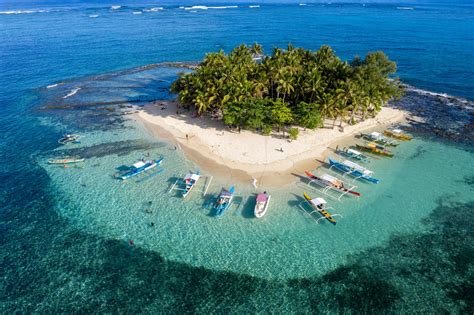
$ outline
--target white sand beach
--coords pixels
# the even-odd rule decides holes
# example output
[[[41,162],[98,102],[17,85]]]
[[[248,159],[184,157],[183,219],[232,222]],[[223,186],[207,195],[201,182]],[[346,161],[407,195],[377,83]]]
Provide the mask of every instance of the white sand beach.
[[[298,178],[293,174],[301,174],[304,170],[313,169],[333,151],[329,149],[354,143],[354,136],[360,132],[372,129],[382,128],[392,124],[403,122],[406,116],[404,111],[387,107],[383,108],[376,118],[371,118],[352,126],[344,124],[343,132],[338,126],[339,121],[332,130],[332,121],[326,123],[327,128],[320,128],[316,130],[301,130],[298,139],[290,142],[287,137],[271,136],[264,136],[244,129],[240,133],[232,131],[225,126],[222,121],[212,120],[208,117],[194,118],[188,113],[177,115],[177,106],[176,101],[161,101],[145,106],[138,114],[134,115],[135,119],[143,124],[153,135],[171,142],[184,151],[185,156],[205,170],[214,174],[251,183],[254,178],[258,179],[258,185],[275,186],[280,186],[294,182]]]

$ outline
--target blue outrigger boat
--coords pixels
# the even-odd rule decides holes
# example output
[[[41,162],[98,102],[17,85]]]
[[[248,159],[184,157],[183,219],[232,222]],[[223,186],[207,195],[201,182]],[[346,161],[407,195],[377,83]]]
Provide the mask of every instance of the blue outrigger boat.
[[[215,213],[216,216],[222,215],[230,206],[232,202],[233,197],[235,190],[233,185],[229,190],[227,190],[223,188],[222,189],[214,205]]]
[[[347,174],[356,178],[357,179],[362,179],[372,183],[377,184],[381,181],[372,177],[373,172],[353,162],[346,160],[341,163],[330,158],[329,159],[330,168],[334,168],[333,167],[346,175]]]
[[[119,175],[118,178],[122,180],[126,180],[148,171],[160,165],[164,159],[164,157],[160,157],[159,159],[155,160],[147,160],[149,161],[142,160],[137,162],[132,165],[128,171]],[[157,173],[153,173],[152,175],[156,174]]]

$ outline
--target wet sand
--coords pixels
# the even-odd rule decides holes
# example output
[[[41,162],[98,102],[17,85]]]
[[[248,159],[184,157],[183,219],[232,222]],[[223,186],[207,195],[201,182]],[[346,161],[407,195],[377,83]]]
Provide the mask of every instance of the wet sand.
[[[347,146],[355,142],[354,136],[361,132],[371,130],[381,130],[392,124],[403,123],[407,115],[403,110],[386,107],[374,118],[369,119],[352,126],[344,125],[344,132],[340,131],[337,123],[335,128],[321,128],[313,131],[300,129],[300,134],[297,140],[290,142],[280,135],[264,136],[250,131],[242,130],[241,133],[230,131],[222,122],[205,117],[193,118],[191,114],[186,113],[177,115],[177,106],[175,101],[160,101],[145,106],[141,111],[133,116],[136,121],[140,123],[153,135],[161,140],[165,140],[181,149],[186,157],[198,165],[204,171],[227,181],[239,181],[250,185],[253,179],[257,179],[257,185],[267,187],[281,187],[292,183],[297,180],[305,170],[312,170],[321,165],[330,155],[334,155],[333,150],[337,144],[341,147]],[[332,126],[332,121],[327,121],[326,126]]]

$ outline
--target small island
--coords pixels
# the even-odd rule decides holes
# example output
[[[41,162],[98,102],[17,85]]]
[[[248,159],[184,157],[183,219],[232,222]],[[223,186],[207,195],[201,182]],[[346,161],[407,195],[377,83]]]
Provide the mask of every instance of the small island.
[[[167,137],[180,145],[188,156],[201,166],[219,170],[224,174],[231,174],[244,180],[267,177],[270,172],[279,172],[282,183],[288,182],[284,175],[304,168],[317,157],[322,158],[328,147],[348,142],[348,137],[363,130],[401,121],[404,117],[402,110],[384,107],[390,100],[397,99],[403,95],[403,88],[398,79],[393,77],[396,72],[396,64],[380,51],[367,54],[363,59],[357,56],[350,62],[341,60],[327,44],[315,52],[290,45],[284,50],[276,47],[270,55],[265,55],[259,43],[252,46],[240,45],[227,54],[222,51],[207,54],[204,59],[192,72],[184,73],[172,84],[171,91],[178,95],[177,100],[160,102],[146,106],[138,117],[150,129],[161,137]]]

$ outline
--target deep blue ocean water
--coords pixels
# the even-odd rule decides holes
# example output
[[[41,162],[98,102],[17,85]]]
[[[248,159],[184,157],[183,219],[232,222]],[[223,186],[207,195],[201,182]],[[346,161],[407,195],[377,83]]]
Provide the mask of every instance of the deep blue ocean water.
[[[399,76],[405,82],[416,88],[474,100],[474,6],[469,1],[378,3],[313,3],[303,6],[297,4],[264,2],[257,8],[250,8],[254,3],[237,2],[238,8],[214,9],[190,8],[201,3],[117,2],[8,1],[0,3],[0,188],[0,312],[69,312],[75,310],[90,312],[152,312],[156,311],[193,312],[253,312],[260,311],[291,312],[330,311],[375,312],[436,312],[447,311],[473,313],[472,280],[472,215],[473,201],[467,197],[473,186],[472,145],[447,143],[434,137],[409,147],[407,155],[433,160],[430,170],[451,163],[449,158],[463,160],[467,167],[452,166],[456,173],[442,172],[449,194],[444,195],[435,172],[426,178],[439,190],[438,198],[418,202],[426,205],[422,220],[414,214],[416,225],[410,226],[393,216],[393,231],[388,229],[384,239],[367,241],[374,246],[365,248],[363,236],[372,235],[382,237],[384,231],[361,232],[347,235],[359,244],[338,261],[329,259],[322,270],[332,270],[304,277],[308,270],[287,270],[284,274],[295,274],[294,278],[275,280],[233,267],[212,269],[204,264],[194,263],[173,247],[186,245],[164,243],[130,247],[119,232],[122,228],[103,211],[101,220],[111,220],[111,227],[100,221],[89,224],[100,231],[96,233],[80,219],[91,220],[91,211],[101,211],[108,198],[103,198],[95,205],[73,185],[66,190],[56,187],[67,180],[66,175],[51,172],[38,161],[58,146],[57,139],[69,128],[80,131],[94,119],[81,116],[80,121],[46,114],[38,108],[45,103],[45,87],[64,80],[80,81],[84,78],[160,62],[200,60],[207,51],[222,49],[227,51],[241,43],[260,42],[267,51],[290,42],[297,46],[313,49],[329,43],[345,60],[375,50],[383,50],[397,63]],[[94,125],[90,140],[94,145],[117,139],[110,132],[104,137],[100,132],[110,126]],[[396,207],[393,194],[387,193],[383,197],[372,201]],[[124,155],[143,148],[134,142],[124,149]],[[443,163],[436,162],[436,151],[444,151]],[[174,74],[163,69],[162,78],[171,79]],[[95,157],[112,148],[99,146]],[[234,4],[213,2],[208,7]],[[410,167],[417,168],[423,160],[415,161]],[[295,245],[295,253],[302,249]]]

